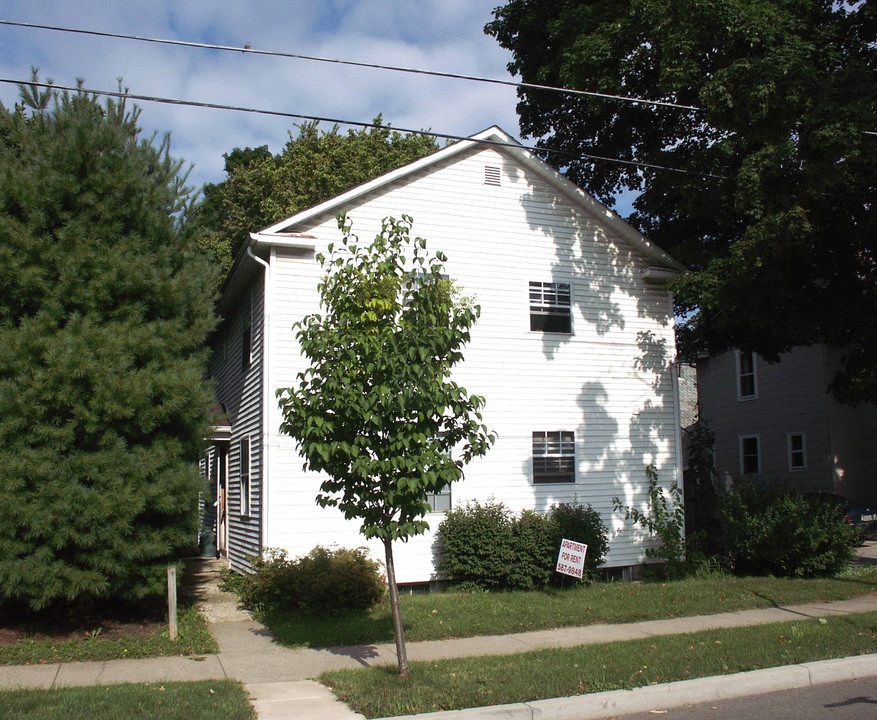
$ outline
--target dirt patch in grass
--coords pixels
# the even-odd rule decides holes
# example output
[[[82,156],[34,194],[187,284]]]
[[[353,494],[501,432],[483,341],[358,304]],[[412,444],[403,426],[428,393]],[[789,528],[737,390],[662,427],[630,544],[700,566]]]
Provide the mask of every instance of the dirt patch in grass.
[[[106,606],[100,607],[92,606],[85,608],[57,608],[36,613],[21,611],[0,617],[0,646],[14,644],[25,639],[36,641],[47,640],[53,643],[59,643],[78,640],[91,640],[99,638],[110,640],[149,637],[166,626],[163,611],[157,608],[123,608]]]

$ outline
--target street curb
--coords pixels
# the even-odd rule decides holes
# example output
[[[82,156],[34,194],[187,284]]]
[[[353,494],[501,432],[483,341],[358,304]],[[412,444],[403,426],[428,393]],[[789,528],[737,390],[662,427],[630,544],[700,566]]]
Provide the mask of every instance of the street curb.
[[[397,716],[391,720],[527,720],[598,720],[610,715],[622,715],[744,697],[829,683],[877,676],[877,653],[766,669],[648,686],[631,690],[621,690],[528,702],[415,715]]]

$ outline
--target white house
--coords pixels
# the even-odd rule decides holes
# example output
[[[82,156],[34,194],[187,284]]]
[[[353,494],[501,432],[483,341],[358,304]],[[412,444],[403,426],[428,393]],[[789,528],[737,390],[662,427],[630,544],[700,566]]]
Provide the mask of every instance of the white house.
[[[239,256],[226,283],[219,306],[223,321],[215,337],[212,375],[224,418],[204,464],[218,490],[218,542],[233,568],[246,569],[248,557],[269,548],[285,548],[292,556],[308,553],[315,545],[361,546],[367,544],[356,523],[344,520],[339,510],[315,505],[320,476],[305,471],[294,441],[279,432],[281,417],[275,390],[293,385],[304,367],[291,326],[305,315],[318,310],[316,253],[341,238],[335,216],[346,210],[357,235],[370,242],[386,216],[413,216],[413,233],[448,256],[446,270],[467,295],[474,296],[482,311],[455,376],[470,392],[486,396],[485,423],[499,438],[488,454],[467,466],[465,479],[432,500],[436,511],[426,517],[434,530],[448,506],[495,498],[514,511],[531,508],[542,511],[559,502],[589,503],[602,514],[611,536],[607,567],[622,568],[642,563],[648,540],[611,507],[613,496],[645,509],[646,465],[656,465],[661,483],[681,482],[679,409],[674,368],[673,306],[665,282],[683,268],[616,215],[494,127],[253,234],[248,248]],[[425,534],[395,548],[398,582],[411,583],[435,579],[433,534]],[[378,543],[369,546],[375,559],[384,557]]]

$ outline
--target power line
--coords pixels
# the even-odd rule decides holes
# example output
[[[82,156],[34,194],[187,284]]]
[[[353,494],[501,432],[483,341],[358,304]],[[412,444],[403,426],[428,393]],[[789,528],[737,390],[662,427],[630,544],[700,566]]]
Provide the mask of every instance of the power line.
[[[532,152],[548,152],[573,158],[583,158],[594,161],[608,162],[647,169],[672,172],[692,176],[723,180],[731,179],[725,176],[618,158],[529,146],[514,142],[505,142],[489,140],[475,140],[471,137],[430,131],[380,125],[372,122],[365,122],[230,105],[136,94],[125,91],[112,91],[73,86],[67,86],[46,82],[0,78],[0,83],[38,87],[66,91],[173,105],[222,110],[337,124],[365,128],[385,127],[394,131],[448,140],[476,142],[485,145],[522,149]]]
[[[519,88],[541,90],[609,100],[693,111],[704,112],[704,108],[665,101],[661,101],[544,85],[453,73],[338,59],[275,51],[261,50],[250,47],[249,43],[242,47],[149,37],[48,25],[0,20],[0,25],[12,26],[129,40],[142,42],[198,48],[311,61],[429,76],[478,82]]]

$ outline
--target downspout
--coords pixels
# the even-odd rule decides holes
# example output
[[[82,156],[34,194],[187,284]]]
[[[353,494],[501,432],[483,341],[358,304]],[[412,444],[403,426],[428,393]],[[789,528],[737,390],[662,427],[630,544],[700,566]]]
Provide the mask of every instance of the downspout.
[[[682,433],[681,422],[681,401],[679,388],[678,361],[674,358],[670,363],[674,409],[675,442],[676,446],[676,467],[678,487],[682,490],[682,494],[683,504],[685,501],[684,490]],[[674,319],[673,338],[674,336],[674,355],[676,351],[675,340],[675,312],[673,294],[668,292],[668,297],[670,317]]]
[[[271,286],[270,264],[256,255],[253,250],[257,240],[251,240],[246,249],[247,254],[256,262],[264,267],[263,307],[262,316],[262,404],[261,491],[260,502],[261,522],[259,547],[261,554],[264,550],[264,542],[268,535],[269,495],[268,468],[270,425],[269,415],[270,409],[270,369],[269,334],[270,330]]]

